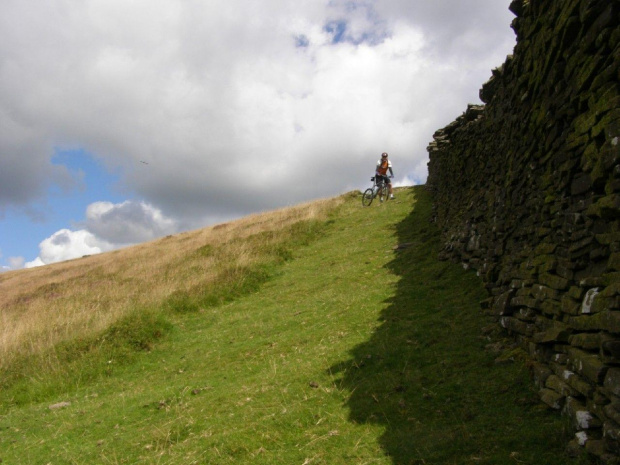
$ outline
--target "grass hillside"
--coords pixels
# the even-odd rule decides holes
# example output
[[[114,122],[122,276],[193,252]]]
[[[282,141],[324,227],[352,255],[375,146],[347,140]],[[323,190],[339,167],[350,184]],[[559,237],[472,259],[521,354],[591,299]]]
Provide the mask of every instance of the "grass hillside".
[[[272,212],[114,252],[30,270],[0,274],[0,462],[4,464],[188,464],[556,464],[587,463],[584,458],[571,460],[562,452],[568,439],[562,419],[539,404],[526,369],[513,352],[501,351],[494,328],[480,310],[479,301],[486,297],[477,277],[455,264],[437,261],[438,231],[429,223],[430,201],[423,187],[398,189],[397,200],[364,208],[357,193]]]

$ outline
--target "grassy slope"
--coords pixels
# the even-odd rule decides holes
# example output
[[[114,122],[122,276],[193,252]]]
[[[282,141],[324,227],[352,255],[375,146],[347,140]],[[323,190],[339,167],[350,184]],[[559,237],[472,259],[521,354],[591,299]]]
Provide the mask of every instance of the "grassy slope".
[[[428,221],[430,205],[423,188],[400,190],[397,201],[362,209],[358,197],[347,200],[319,239],[293,251],[294,259],[283,264],[279,274],[261,286],[259,291],[221,305],[187,313],[167,315],[174,328],[148,352],[140,353],[124,366],[109,359],[109,376],[82,384],[77,376],[65,394],[7,410],[0,417],[0,459],[5,463],[138,463],[183,464],[196,463],[333,464],[425,464],[506,463],[557,464],[571,463],[563,454],[562,424],[558,416],[540,408],[524,369],[517,364],[498,364],[484,346],[490,342],[481,336],[481,328],[488,323],[477,305],[484,296],[479,280],[456,265],[436,261],[437,232]],[[50,403],[71,402],[66,408],[48,409]],[[410,243],[407,249],[393,251],[394,245]]]

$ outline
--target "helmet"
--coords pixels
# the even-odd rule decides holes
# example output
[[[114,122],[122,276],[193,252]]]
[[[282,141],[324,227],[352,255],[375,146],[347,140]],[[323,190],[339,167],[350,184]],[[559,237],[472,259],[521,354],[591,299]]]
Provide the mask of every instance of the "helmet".
[[[387,158],[388,156],[389,155],[385,152],[383,152],[381,156],[383,158]]]

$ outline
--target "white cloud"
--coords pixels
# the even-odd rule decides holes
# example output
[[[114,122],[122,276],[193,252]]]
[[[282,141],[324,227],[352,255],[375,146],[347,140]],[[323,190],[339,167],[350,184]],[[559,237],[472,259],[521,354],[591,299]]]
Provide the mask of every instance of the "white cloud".
[[[25,263],[24,268],[32,268],[46,265],[46,263],[42,261],[43,260],[39,257],[37,257],[32,261],[30,261]]]
[[[26,267],[31,267],[54,263],[79,257],[86,255],[97,254],[112,248],[110,244],[105,243],[88,231],[84,230],[72,231],[68,229],[63,229],[58,231],[48,238],[42,241],[39,246],[40,250],[40,255],[33,261],[26,263]]]
[[[0,5],[0,212],[8,208],[28,210],[45,196],[50,185],[71,186],[71,174],[50,162],[56,147],[78,147],[100,159],[110,169],[119,169],[121,187],[157,210],[169,223],[159,221],[136,202],[106,210],[105,206],[93,207],[84,224],[96,235],[116,243],[130,242],[174,227],[197,226],[215,218],[232,217],[363,187],[379,153],[389,151],[397,178],[423,184],[426,177],[427,146],[434,132],[462,113],[468,103],[478,102],[478,90],[515,44],[507,0],[362,1],[292,2],[287,0],[190,2],[179,0],[29,0],[4,0]],[[135,218],[143,212],[153,224],[131,223],[123,230],[117,222],[101,223],[102,217]]]

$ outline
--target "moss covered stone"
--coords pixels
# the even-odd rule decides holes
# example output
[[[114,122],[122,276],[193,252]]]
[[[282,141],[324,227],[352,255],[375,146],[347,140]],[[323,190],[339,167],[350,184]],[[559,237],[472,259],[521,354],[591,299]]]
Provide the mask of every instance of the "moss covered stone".
[[[620,218],[620,194],[611,194],[613,195],[608,195],[601,198],[595,203],[588,208],[587,213],[588,216],[597,217],[607,220],[614,220]]]

